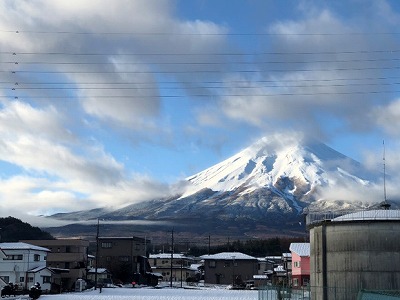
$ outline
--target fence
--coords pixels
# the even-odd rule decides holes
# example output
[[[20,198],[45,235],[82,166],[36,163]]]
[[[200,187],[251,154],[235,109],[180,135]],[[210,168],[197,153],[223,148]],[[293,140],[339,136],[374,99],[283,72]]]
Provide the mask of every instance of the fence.
[[[282,286],[267,285],[259,288],[258,293],[258,300],[289,300],[287,299],[296,300],[320,300],[324,299],[333,300],[391,300],[400,299],[400,291],[376,291],[354,290],[336,287],[331,287],[327,288],[306,286],[307,287],[299,287],[295,288]]]
[[[270,285],[261,287],[258,291],[258,300],[281,300],[292,299],[296,300],[305,299],[310,299],[310,287],[303,287],[294,289],[294,288],[282,286],[277,286]]]
[[[290,299],[295,300],[319,300],[323,299],[336,300],[356,300],[359,290],[352,290],[347,288],[331,287],[319,287],[311,286],[301,287],[291,288],[293,287],[275,286],[271,285],[269,286],[265,286],[259,289],[258,298],[260,300],[286,300]]]

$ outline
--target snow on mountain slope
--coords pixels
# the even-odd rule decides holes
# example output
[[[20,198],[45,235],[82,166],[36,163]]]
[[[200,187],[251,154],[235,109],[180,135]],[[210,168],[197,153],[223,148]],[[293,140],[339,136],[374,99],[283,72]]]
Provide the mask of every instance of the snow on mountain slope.
[[[293,142],[277,148],[275,140],[265,137],[244,150],[220,163],[188,178],[190,185],[180,198],[184,198],[206,188],[219,192],[226,192],[241,189],[240,195],[247,194],[261,188],[271,189],[288,200],[296,193],[296,189],[302,187],[302,192],[308,192],[313,190],[317,187],[331,186],[350,181],[363,185],[367,185],[372,176],[358,163],[322,143],[314,141],[310,142]],[[297,182],[282,188],[279,183],[284,178],[288,178]],[[303,191],[305,186],[308,191]]]
[[[218,232],[224,235],[230,235],[236,232],[247,235],[260,230],[265,231],[267,227],[272,230],[295,232],[303,232],[303,209],[308,208],[320,210],[340,210],[364,206],[366,191],[375,180],[376,174],[371,174],[358,163],[320,142],[299,140],[282,141],[273,137],[265,137],[233,156],[199,173],[187,178],[188,187],[181,195],[167,195],[162,199],[133,203],[117,210],[100,213],[98,217],[109,220],[138,220],[175,222],[187,230],[200,233],[209,231]],[[357,197],[349,200],[350,191],[357,191]],[[75,218],[74,213],[62,218]]]

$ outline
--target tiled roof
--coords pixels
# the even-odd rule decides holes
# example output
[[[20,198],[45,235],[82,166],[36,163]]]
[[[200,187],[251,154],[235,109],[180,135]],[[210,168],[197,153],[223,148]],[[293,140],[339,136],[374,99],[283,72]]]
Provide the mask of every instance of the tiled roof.
[[[289,250],[293,252],[302,257],[305,256],[310,256],[310,243],[291,243],[290,246]]]

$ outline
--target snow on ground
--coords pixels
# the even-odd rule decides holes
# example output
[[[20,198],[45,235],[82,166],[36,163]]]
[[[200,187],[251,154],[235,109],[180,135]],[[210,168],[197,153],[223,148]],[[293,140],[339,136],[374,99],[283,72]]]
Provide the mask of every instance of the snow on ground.
[[[101,293],[97,290],[86,291],[79,293],[73,293],[53,295],[42,295],[38,300],[118,300],[130,299],[145,300],[229,300],[254,300],[258,299],[258,292],[254,290],[240,290],[218,289],[192,289],[170,288],[155,289],[151,288],[103,288]]]

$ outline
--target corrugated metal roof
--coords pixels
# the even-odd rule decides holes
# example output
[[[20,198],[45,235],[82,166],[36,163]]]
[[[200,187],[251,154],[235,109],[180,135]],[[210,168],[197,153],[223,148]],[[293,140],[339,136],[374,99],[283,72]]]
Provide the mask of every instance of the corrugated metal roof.
[[[289,250],[293,252],[302,257],[305,256],[310,256],[310,243],[291,243],[290,246]]]
[[[370,220],[400,220],[400,210],[371,210],[367,211],[361,211],[348,214],[337,217],[331,220],[332,222],[349,221]]]
[[[52,252],[47,248],[46,248],[30,244],[21,242],[16,242],[12,243],[0,243],[0,249],[4,251],[5,250],[35,250],[39,251]]]

